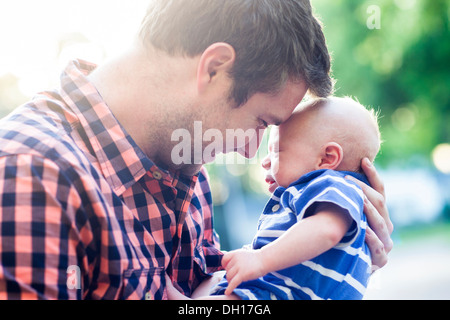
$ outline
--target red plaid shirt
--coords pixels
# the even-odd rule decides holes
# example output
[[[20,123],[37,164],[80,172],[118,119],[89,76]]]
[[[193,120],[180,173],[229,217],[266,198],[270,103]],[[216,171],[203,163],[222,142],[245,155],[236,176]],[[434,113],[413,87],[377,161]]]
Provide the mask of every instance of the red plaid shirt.
[[[206,274],[220,269],[219,242],[213,228],[212,203],[207,174],[203,169],[197,176],[189,177],[160,169],[145,155],[114,117],[95,88],[86,77],[96,66],[82,61],[73,61],[61,76],[61,90],[42,93],[0,122],[0,299],[163,299],[166,273],[189,295]]]

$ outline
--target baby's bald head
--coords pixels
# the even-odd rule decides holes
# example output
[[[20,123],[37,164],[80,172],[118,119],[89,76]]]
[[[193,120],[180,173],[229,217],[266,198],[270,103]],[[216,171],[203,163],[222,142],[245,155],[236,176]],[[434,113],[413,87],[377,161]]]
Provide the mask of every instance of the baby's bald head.
[[[372,163],[380,149],[381,142],[377,116],[373,110],[369,110],[351,98],[343,98],[331,97],[311,100],[300,105],[294,112],[291,118],[283,125],[292,126],[292,130],[297,131],[302,134],[307,134],[317,143],[317,147],[321,147],[327,143],[332,142],[340,145],[343,150],[343,157],[341,162],[336,170],[345,171],[352,171],[359,172],[362,159],[367,157]]]

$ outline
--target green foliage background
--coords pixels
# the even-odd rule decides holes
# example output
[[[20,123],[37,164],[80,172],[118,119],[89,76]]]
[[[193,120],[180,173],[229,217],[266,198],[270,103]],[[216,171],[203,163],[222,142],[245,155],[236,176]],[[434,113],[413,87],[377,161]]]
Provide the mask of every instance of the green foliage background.
[[[379,109],[381,113],[380,123],[384,142],[381,153],[377,160],[378,165],[385,166],[390,164],[402,166],[415,165],[419,162],[429,163],[431,151],[439,144],[450,142],[450,27],[449,23],[450,9],[450,0],[385,0],[375,1],[345,0],[312,0],[316,13],[322,20],[329,48],[333,56],[333,73],[337,81],[337,95],[350,95],[356,97],[361,103]],[[367,9],[372,5],[379,6],[381,20],[380,29],[369,29],[366,24],[372,12]]]

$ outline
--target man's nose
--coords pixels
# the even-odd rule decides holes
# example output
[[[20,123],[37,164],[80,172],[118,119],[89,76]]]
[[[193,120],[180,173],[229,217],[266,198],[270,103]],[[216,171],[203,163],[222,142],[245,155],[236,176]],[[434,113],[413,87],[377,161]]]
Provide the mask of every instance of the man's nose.
[[[239,148],[245,153],[240,152],[243,156],[249,159],[251,159],[255,157],[262,142],[263,137],[264,135],[265,129],[260,129],[256,131],[250,139],[247,137],[245,137],[247,143],[246,144],[243,148]]]

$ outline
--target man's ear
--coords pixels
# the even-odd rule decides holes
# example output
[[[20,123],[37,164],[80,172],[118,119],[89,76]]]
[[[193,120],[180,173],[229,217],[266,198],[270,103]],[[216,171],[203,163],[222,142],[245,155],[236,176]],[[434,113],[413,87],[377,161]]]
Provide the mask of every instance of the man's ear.
[[[324,146],[322,148],[321,155],[318,163],[317,170],[322,169],[327,169],[336,170],[342,162],[344,156],[342,147],[337,143],[333,142],[329,142]]]
[[[207,89],[209,84],[211,84],[214,80],[219,79],[223,76],[228,77],[228,73],[234,64],[236,55],[233,47],[226,43],[218,42],[220,43],[215,43],[208,47],[203,53],[200,58],[197,71],[197,86],[200,93]]]

